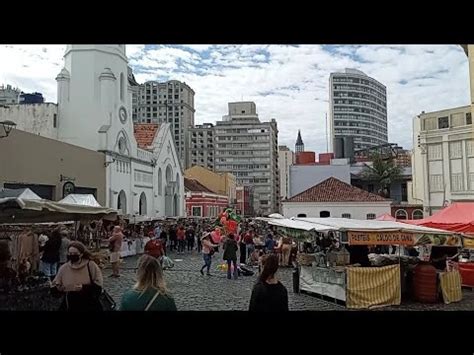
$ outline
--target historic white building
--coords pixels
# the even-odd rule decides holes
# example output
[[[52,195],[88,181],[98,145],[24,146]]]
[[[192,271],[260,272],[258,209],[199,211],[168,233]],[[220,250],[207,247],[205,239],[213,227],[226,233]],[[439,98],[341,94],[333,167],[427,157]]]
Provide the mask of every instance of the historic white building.
[[[102,152],[106,155],[105,166],[107,179],[106,186],[106,203],[109,207],[121,209],[124,214],[133,215],[164,216],[184,216],[185,211],[184,198],[184,182],[182,168],[179,161],[169,124],[153,125],[134,125],[132,119],[132,90],[128,80],[128,68],[125,45],[68,45],[64,57],[65,63],[64,67],[56,78],[58,86],[58,99],[57,112],[51,120],[36,117],[29,122],[21,114],[21,129],[92,150]],[[14,116],[2,111],[3,116],[7,115],[15,122]]]

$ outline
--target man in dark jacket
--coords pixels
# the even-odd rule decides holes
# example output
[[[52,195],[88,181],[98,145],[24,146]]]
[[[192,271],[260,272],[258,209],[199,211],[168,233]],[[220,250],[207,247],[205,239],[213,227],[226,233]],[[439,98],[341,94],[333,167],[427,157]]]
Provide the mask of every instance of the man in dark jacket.
[[[61,245],[61,235],[59,229],[55,229],[52,233],[50,238],[46,242],[44,246],[40,247],[40,251],[42,252],[42,256],[40,262],[40,271],[46,276],[52,279],[55,277],[58,269],[58,264],[60,257],[59,253]]]
[[[233,265],[233,271],[234,279],[238,279],[237,257],[237,253],[238,247],[237,243],[233,234],[231,234],[233,233],[229,234],[224,245],[224,250],[223,259],[227,261],[227,267],[228,265],[227,274],[227,278],[231,280],[231,265]]]

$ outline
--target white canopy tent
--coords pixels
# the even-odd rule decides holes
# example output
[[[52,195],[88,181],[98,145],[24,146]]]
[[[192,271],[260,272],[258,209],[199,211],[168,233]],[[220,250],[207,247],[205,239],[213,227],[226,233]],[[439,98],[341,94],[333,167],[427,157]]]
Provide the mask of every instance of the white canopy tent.
[[[454,233],[448,231],[412,225],[408,225],[404,223],[389,221],[367,220],[360,220],[341,218],[301,218],[293,217],[290,221],[296,221],[323,226],[335,231],[361,231],[368,232],[372,231],[385,232],[402,232],[450,235]]]

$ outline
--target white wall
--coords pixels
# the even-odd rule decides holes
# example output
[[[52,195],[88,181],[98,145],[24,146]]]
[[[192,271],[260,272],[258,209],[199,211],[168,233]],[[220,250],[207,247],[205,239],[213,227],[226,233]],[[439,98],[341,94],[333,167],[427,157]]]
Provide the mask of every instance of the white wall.
[[[279,150],[279,154],[278,163],[280,174],[280,196],[282,201],[289,197],[290,193],[289,174],[290,176],[290,167],[293,163],[294,159],[294,154],[290,149],[289,151],[283,150]]]
[[[303,203],[285,202],[282,204],[283,214],[285,217],[290,218],[298,215],[299,214],[306,214],[307,217],[320,217],[320,211],[330,211],[330,217],[335,217],[337,218],[342,217],[343,212],[351,214],[351,219],[360,219],[364,220],[367,219],[367,214],[372,213],[378,216],[386,213],[391,214],[390,201],[386,202],[370,203],[352,203],[348,202],[340,203]]]
[[[52,103],[44,103],[40,104],[9,105],[6,107],[0,107],[0,121],[10,120],[18,125],[14,128],[27,132],[43,136],[44,137],[53,139],[57,139],[57,128],[54,127],[54,115],[57,115],[58,111],[57,105]]]
[[[349,184],[351,183],[350,174],[350,167],[349,163],[344,165],[313,165],[309,166],[305,165],[294,165],[290,167],[290,198],[329,178],[334,177],[344,182]]]

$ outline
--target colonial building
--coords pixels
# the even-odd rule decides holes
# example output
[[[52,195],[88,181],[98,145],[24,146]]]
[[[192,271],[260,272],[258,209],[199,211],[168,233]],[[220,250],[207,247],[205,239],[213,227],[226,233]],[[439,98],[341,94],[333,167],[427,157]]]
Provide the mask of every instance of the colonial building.
[[[106,195],[105,202],[107,206],[120,209],[125,214],[134,215],[139,214],[151,216],[184,216],[184,184],[182,170],[169,123],[157,126],[151,130],[152,139],[148,135],[145,144],[138,144],[134,134],[139,134],[145,129],[139,125],[135,131],[131,115],[133,88],[129,78],[125,45],[68,45],[64,58],[64,67],[56,78],[58,85],[58,99],[57,114],[51,109],[52,118],[38,118],[31,122],[40,122],[44,126],[33,128],[23,116],[21,129],[39,134],[44,131],[46,136],[94,151],[99,151],[105,155],[106,183]],[[16,122],[13,116],[12,121]]]
[[[288,218],[295,217],[320,217],[324,218],[331,217],[359,219],[374,219],[378,216],[386,213],[390,215],[391,209],[391,200],[363,190],[341,181],[333,177],[330,177],[322,182],[282,202],[283,215]]]
[[[186,195],[186,215],[194,217],[217,217],[228,205],[228,200],[226,195],[218,194],[206,187],[197,180],[185,178],[184,180]]]

